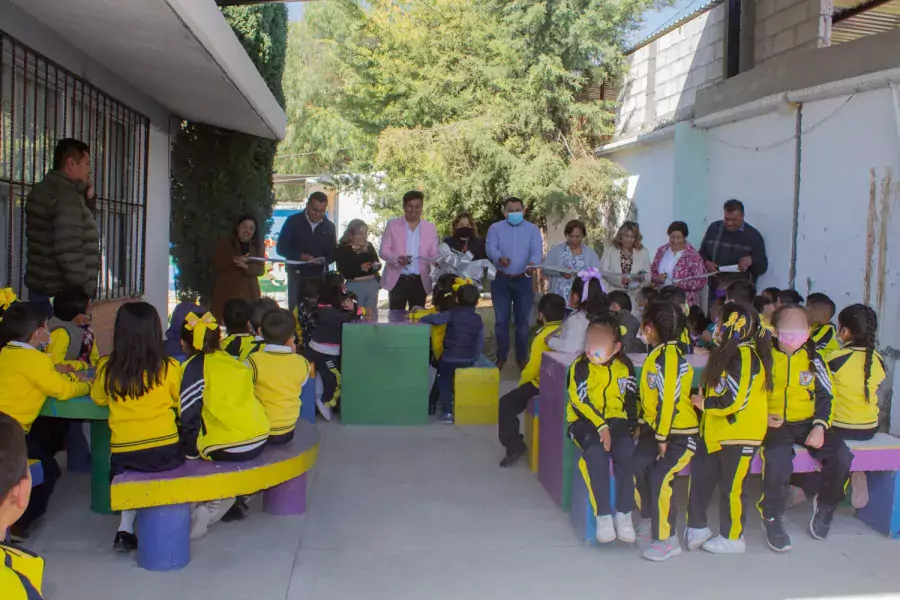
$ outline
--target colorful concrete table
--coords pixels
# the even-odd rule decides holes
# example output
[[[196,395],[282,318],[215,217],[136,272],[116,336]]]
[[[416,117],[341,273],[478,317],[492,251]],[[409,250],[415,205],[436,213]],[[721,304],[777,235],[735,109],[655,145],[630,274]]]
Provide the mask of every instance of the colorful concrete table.
[[[343,424],[366,425],[422,425],[428,423],[429,359],[430,327],[426,324],[410,321],[406,311],[379,311],[378,321],[365,321],[345,324],[342,335],[341,420]]]
[[[111,514],[110,501],[110,438],[111,434],[108,423],[109,413],[108,408],[97,406],[87,395],[66,401],[60,401],[53,398],[48,398],[39,414],[42,416],[90,422],[91,454],[91,511],[101,514]]]

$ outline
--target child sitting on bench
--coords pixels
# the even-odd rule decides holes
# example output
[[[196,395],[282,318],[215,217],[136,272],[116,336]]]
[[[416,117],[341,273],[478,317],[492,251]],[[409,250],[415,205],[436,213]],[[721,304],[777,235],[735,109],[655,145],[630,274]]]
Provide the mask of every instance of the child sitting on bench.
[[[557,294],[548,293],[541,298],[538,305],[538,322],[540,326],[532,341],[528,360],[522,372],[518,387],[499,399],[498,431],[500,442],[505,448],[505,456],[500,462],[501,467],[511,467],[527,450],[524,439],[520,431],[519,415],[524,412],[530,399],[538,394],[540,382],[540,368],[543,353],[550,351],[546,338],[559,329],[565,312],[565,300]]]
[[[838,339],[837,330],[831,322],[837,310],[834,303],[825,293],[813,293],[808,295],[806,303],[812,326],[811,337],[816,344],[817,349],[827,358],[833,352],[840,350],[841,345]]]
[[[166,357],[162,340],[161,321],[155,308],[148,303],[136,302],[122,305],[117,312],[113,335],[113,349],[109,356],[100,359],[91,396],[96,405],[109,407],[109,424],[111,432],[110,479],[129,470],[145,472],[157,472],[171,470],[183,464],[185,457],[184,447],[180,441],[177,420],[180,410],[181,365],[173,358]],[[120,522],[114,541],[114,551],[127,552],[138,548],[134,527],[137,511],[124,509],[120,516]]]
[[[29,458],[41,460],[45,481],[34,490],[27,510],[10,530],[12,541],[24,541],[33,522],[45,513],[51,495],[61,472],[53,454],[58,451],[55,420],[47,417],[38,417],[48,396],[61,401],[89,394],[90,388],[83,373],[60,373],[55,369],[51,357],[42,351],[50,341],[46,313],[41,306],[26,302],[12,304],[4,313],[0,329],[0,389],[5,390],[0,396],[0,412],[4,412],[16,419],[25,431]]]
[[[222,342],[222,348],[225,352],[243,362],[257,348],[258,344],[251,330],[250,320],[252,307],[246,300],[239,298],[232,298],[225,303],[223,320],[224,319],[227,335]]]
[[[255,396],[251,369],[220,350],[220,329],[214,317],[208,311],[202,317],[192,313],[187,315],[182,332],[182,343],[188,358],[183,365],[183,375],[180,391],[182,436],[187,457],[226,462],[250,461],[261,453],[267,441],[270,428],[264,409]],[[235,501],[231,498],[198,504],[193,510],[191,538],[197,539],[205,535],[209,526],[221,519]]]
[[[7,414],[0,413],[0,502],[0,533],[13,526],[26,510],[32,490],[32,481],[28,461],[28,455],[24,431],[17,421]],[[41,593],[44,565],[44,561],[40,557],[20,548],[7,545],[0,538],[0,590],[4,591],[3,599],[41,600]]]
[[[85,370],[98,364],[99,354],[91,325],[90,311],[91,303],[90,297],[80,288],[72,288],[60,292],[53,300],[54,315],[48,322],[51,336],[51,340],[46,350],[59,370]]]

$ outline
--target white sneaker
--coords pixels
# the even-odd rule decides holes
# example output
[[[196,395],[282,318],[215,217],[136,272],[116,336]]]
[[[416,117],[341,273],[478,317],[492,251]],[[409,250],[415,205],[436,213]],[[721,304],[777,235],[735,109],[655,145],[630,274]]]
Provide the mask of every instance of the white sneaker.
[[[612,542],[616,539],[616,531],[614,525],[613,518],[610,514],[596,517],[596,538],[599,543],[604,544]]]
[[[708,540],[701,545],[704,551],[716,554],[731,554],[744,553],[746,549],[745,541],[743,537],[735,540],[725,538],[720,535]]]
[[[652,534],[651,519],[643,519],[639,522],[636,542],[638,549],[644,551],[653,543]]]
[[[662,562],[681,553],[681,548],[677,536],[673,536],[668,539],[663,541],[653,541],[649,547],[643,552],[642,557],[653,562]]]
[[[686,528],[685,533],[685,540],[688,550],[693,551],[700,549],[712,536],[711,530],[707,527],[703,528]]]
[[[191,525],[190,540],[196,540],[200,539],[208,533],[208,529],[212,516],[207,506],[203,503],[199,503],[192,511],[191,520]]]
[[[322,402],[320,398],[316,398],[316,404],[317,408],[320,414],[325,420],[330,422],[332,418],[332,413],[330,407],[326,404]]]
[[[621,541],[627,543],[634,543],[637,537],[633,526],[631,513],[621,513],[617,512],[614,519],[617,538]]]
[[[851,474],[851,503],[853,507],[858,509],[866,506],[869,501],[869,494],[867,484],[867,477],[865,472],[855,472]]]

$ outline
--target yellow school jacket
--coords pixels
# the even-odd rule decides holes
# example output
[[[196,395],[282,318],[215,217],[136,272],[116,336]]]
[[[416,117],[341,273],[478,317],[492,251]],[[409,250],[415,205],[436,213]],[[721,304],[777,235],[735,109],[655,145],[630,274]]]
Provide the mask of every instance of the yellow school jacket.
[[[52,397],[62,401],[86,395],[90,392],[90,384],[78,381],[72,374],[64,374],[57,372],[50,356],[25,343],[11,342],[0,351],[0,390],[4,390],[0,397],[0,411],[8,414],[17,420],[26,432],[30,431],[32,424],[39,414],[47,398]]]
[[[21,548],[0,544],[0,596],[4,600],[41,600],[44,560],[38,556]]]
[[[72,367],[75,370],[85,370],[97,365],[100,357],[98,349],[95,340],[92,345],[89,357],[89,363],[81,360],[68,360],[67,356],[73,341],[68,330],[64,326],[51,330],[50,341],[45,352],[50,355],[55,365],[64,365]],[[80,351],[81,340],[77,340],[78,348]]]
[[[712,453],[720,450],[723,445],[740,445],[759,446],[764,438],[767,430],[767,394],[765,390],[765,370],[752,342],[739,345],[739,353],[721,376],[719,382],[714,386],[707,386],[704,390],[704,402],[701,420],[701,436],[704,440],[708,452]]]
[[[222,351],[216,351],[208,354],[202,353],[195,354],[184,363],[181,390],[182,437],[187,447],[188,456],[198,456],[209,460],[209,453],[219,450],[250,448],[263,444],[268,438],[270,427],[264,410],[254,393],[252,369]]]
[[[821,352],[823,356],[827,357],[833,352],[840,350],[840,343],[837,336],[837,331],[834,325],[829,322],[814,329],[811,336],[816,345],[817,350]]]
[[[180,364],[174,359],[167,359],[164,375],[161,383],[153,387],[145,394],[139,397],[111,398],[106,390],[108,357],[103,357],[97,367],[97,375],[91,390],[91,397],[97,405],[109,407],[109,424],[111,431],[111,453],[120,453],[142,450],[170,445],[179,441],[177,421],[180,416],[180,390],[182,369]]]
[[[301,406],[301,390],[308,378],[310,369],[308,361],[303,357],[294,353],[286,346],[267,344],[264,350],[249,357],[245,363],[252,369],[255,393],[256,397],[263,407],[270,426],[270,435],[281,435],[293,431],[299,418]]]
[[[540,370],[541,364],[542,354],[550,350],[549,346],[546,341],[548,337],[559,329],[561,325],[561,320],[547,323],[538,329],[531,343],[528,361],[522,371],[519,383],[520,386],[531,382],[535,387],[539,389]]]
[[[692,353],[692,344],[689,330],[686,326],[682,331],[678,342],[679,348],[682,353],[686,355]]]
[[[885,370],[883,358],[877,351],[873,351],[869,380],[865,382],[865,356],[866,352],[864,348],[848,347],[828,355],[827,362],[829,369],[833,373],[834,393],[833,426],[851,429],[873,429],[879,425],[879,407],[876,392],[881,383],[885,378]],[[867,387],[869,391],[868,402],[864,394]]]
[[[236,334],[228,335],[222,342],[221,347],[223,351],[242,362],[246,361],[249,355],[259,350],[262,345],[252,334],[247,333],[243,334]]]
[[[832,423],[832,406],[833,396],[831,375],[823,357],[817,352],[811,361],[806,350],[802,348],[790,356],[773,346],[773,388],[768,397],[768,414],[780,417],[787,422],[799,422],[811,420],[828,428]]]
[[[611,419],[626,419],[633,424],[637,422],[637,386],[634,369],[616,358],[605,365],[597,365],[590,362],[585,355],[581,355],[570,366],[567,377],[567,422],[572,423],[582,418],[590,421],[599,431],[607,427],[607,421]]]
[[[430,325],[430,343],[432,354],[436,360],[440,359],[443,351],[443,341],[445,336],[447,324],[442,325]],[[418,320],[427,315],[431,314],[435,314],[439,312],[437,308],[433,306],[426,309],[423,309],[413,312],[412,317],[414,320]]]
[[[696,434],[699,430],[699,423],[696,412],[690,400],[690,391],[693,379],[693,369],[679,348],[680,341],[672,341],[654,348],[648,355],[643,365],[640,380],[641,409],[643,414],[642,421],[651,427],[655,433],[657,441],[664,442],[671,434]]]

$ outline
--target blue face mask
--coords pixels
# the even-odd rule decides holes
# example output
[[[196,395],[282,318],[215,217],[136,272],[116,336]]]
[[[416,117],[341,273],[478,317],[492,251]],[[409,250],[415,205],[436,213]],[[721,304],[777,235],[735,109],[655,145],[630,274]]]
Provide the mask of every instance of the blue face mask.
[[[509,224],[514,226],[518,225],[522,223],[524,219],[524,213],[520,212],[516,212],[512,213],[508,213],[506,218]]]

